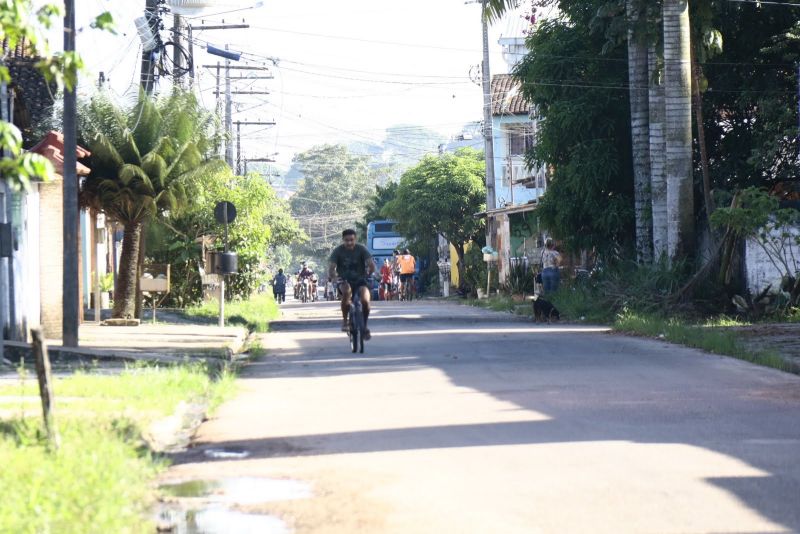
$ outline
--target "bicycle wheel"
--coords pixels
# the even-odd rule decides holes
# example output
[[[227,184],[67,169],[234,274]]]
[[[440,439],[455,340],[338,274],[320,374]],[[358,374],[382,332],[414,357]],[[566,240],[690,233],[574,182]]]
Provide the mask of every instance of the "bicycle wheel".
[[[364,353],[364,338],[366,327],[363,312],[363,306],[360,300],[353,304],[352,328],[357,332],[356,342],[361,353]],[[354,344],[353,352],[356,352],[356,348]]]
[[[359,339],[358,330],[351,326],[350,331],[350,344],[352,353],[357,353],[359,344]],[[362,342],[363,345],[363,339]]]

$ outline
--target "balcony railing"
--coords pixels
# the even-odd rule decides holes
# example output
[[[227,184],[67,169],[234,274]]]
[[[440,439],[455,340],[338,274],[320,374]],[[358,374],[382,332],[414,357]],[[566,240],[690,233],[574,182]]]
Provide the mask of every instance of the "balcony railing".
[[[503,183],[506,185],[523,186],[529,189],[539,188],[546,189],[547,185],[547,174],[546,169],[542,168],[534,170],[530,169],[525,161],[523,157],[512,157],[510,162],[507,162],[503,167]]]

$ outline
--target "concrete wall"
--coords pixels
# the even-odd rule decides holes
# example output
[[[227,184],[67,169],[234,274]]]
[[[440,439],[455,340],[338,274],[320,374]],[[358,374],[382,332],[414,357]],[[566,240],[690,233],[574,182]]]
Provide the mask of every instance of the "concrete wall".
[[[769,256],[757,242],[751,239],[746,242],[745,249],[745,264],[747,285],[752,294],[756,294],[765,289],[767,285],[772,284],[772,289],[776,290],[780,287],[781,275],[782,271],[774,265]],[[783,254],[786,261],[790,267],[794,267],[795,272],[800,271],[800,247],[791,243],[789,238]],[[796,228],[792,230],[793,237],[800,235],[800,228]]]
[[[41,311],[41,322],[44,329],[45,336],[50,339],[62,339],[62,322],[63,242],[63,217],[62,184],[59,180],[39,184],[40,198],[40,236],[39,243],[40,265]]]

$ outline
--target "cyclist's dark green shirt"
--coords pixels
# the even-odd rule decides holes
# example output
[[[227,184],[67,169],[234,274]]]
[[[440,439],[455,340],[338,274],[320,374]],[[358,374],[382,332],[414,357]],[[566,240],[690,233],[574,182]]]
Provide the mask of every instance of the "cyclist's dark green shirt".
[[[367,261],[372,261],[372,256],[365,246],[360,244],[356,244],[353,250],[349,250],[342,244],[332,251],[329,261],[336,265],[337,272],[340,277],[352,284],[366,278],[367,274]]]

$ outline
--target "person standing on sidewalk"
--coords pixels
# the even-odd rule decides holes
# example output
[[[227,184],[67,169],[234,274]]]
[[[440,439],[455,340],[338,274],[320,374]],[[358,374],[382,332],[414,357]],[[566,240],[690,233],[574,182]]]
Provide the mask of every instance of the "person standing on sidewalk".
[[[273,278],[272,283],[273,289],[273,293],[275,300],[279,303],[285,302],[285,294],[286,290],[287,278],[284,273],[283,269],[279,269],[278,274]]]
[[[555,243],[551,238],[547,238],[545,245],[545,249],[542,254],[542,281],[544,288],[544,293],[549,294],[558,290],[560,280],[559,267],[561,264],[561,255],[555,248]]]

